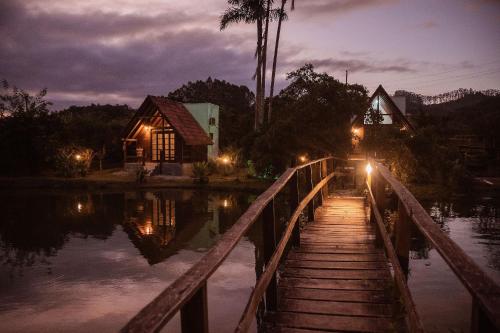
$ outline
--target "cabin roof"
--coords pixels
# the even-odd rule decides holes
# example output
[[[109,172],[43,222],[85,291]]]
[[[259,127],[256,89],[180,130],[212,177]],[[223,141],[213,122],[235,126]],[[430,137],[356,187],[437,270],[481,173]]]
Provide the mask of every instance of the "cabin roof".
[[[413,125],[411,124],[392,98],[380,84],[370,98],[369,105],[372,105],[373,101],[375,97],[379,96],[389,105],[393,122],[397,121],[401,123],[410,130],[414,131]],[[352,125],[356,125],[363,124],[362,116],[359,115],[352,120]]]
[[[127,126],[125,133],[126,137],[130,137],[137,129],[137,125],[149,116],[153,116],[157,110],[182,138],[186,145],[196,146],[201,145],[210,145],[214,143],[193,116],[182,103],[177,102],[162,96],[154,96],[148,95],[137,111],[136,113]]]

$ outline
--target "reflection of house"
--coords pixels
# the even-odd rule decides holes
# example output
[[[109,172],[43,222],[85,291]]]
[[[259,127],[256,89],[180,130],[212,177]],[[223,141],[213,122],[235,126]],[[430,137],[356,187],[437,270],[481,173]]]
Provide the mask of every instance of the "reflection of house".
[[[352,123],[353,145],[355,149],[358,148],[359,143],[365,136],[370,129],[372,122],[370,115],[372,112],[378,116],[381,125],[386,126],[395,127],[402,131],[408,131],[413,132],[414,128],[408,120],[406,116],[406,101],[404,96],[390,96],[380,84],[369,100],[370,109],[362,116],[358,116],[353,119]]]
[[[123,141],[123,147],[125,167],[134,169],[143,162],[149,170],[155,168],[158,172],[175,175],[189,174],[192,162],[207,161],[207,147],[213,144],[212,140],[195,118],[184,105],[163,97],[147,96],[138,110],[125,129]]]

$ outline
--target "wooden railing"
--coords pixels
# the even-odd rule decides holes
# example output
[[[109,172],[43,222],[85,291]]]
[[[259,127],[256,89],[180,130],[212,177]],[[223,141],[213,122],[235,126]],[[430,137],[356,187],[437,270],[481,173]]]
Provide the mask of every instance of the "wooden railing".
[[[281,259],[291,245],[298,246],[300,242],[300,233],[299,218],[304,211],[309,221],[313,221],[315,207],[322,204],[323,196],[327,194],[328,184],[334,176],[334,171],[340,162],[345,164],[345,160],[333,157],[328,157],[288,169],[277,181],[255,200],[249,208],[207,253],[204,257],[168,287],[134,317],[122,328],[121,332],[158,332],[179,310],[181,314],[181,324],[182,332],[208,332],[207,281],[251,227],[259,218],[263,218],[264,256],[265,269],[259,278],[247,304],[246,308],[236,329],[239,332],[246,332],[254,319],[259,304],[264,304],[266,311],[274,311],[277,306],[277,287],[276,270]],[[284,196],[288,210],[287,216],[279,216],[276,204],[278,197]]]
[[[411,224],[415,225],[421,233],[439,253],[458,278],[471,294],[473,301],[471,332],[500,332],[500,288],[490,277],[486,275],[468,255],[441,230],[415,198],[400,182],[395,179],[387,168],[378,162],[370,161],[373,168],[372,174],[367,178],[368,196],[371,207],[371,214],[370,219],[378,225],[381,239],[383,240],[387,255],[393,266],[395,283],[404,304],[407,315],[407,325],[412,332],[419,332],[423,330],[406,283],[408,271],[409,256],[411,236]],[[384,224],[383,215],[388,202],[387,194],[390,190],[397,198],[397,206],[398,216],[394,228],[395,233],[394,247],[388,235]]]

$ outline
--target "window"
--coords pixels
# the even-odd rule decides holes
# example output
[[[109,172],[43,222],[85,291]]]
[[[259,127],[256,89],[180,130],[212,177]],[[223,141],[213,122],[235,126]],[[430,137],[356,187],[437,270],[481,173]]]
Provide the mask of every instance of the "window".
[[[175,133],[171,130],[157,130],[153,129],[151,133],[151,145],[152,161],[175,161]]]
[[[209,120],[209,125],[211,125],[215,126],[216,124],[216,119],[214,117],[210,117]]]

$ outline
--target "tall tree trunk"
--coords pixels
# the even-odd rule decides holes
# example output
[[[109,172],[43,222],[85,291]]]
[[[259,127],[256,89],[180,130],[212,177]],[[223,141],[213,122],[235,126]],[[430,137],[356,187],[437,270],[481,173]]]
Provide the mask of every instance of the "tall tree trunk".
[[[261,108],[262,112],[259,119],[260,125],[262,125],[264,121],[265,117],[265,107],[266,85],[266,78],[267,56],[267,51],[268,37],[270,14],[271,4],[271,0],[267,0],[266,15],[265,27],[264,36],[264,44],[262,52],[262,95]]]
[[[268,108],[268,122],[272,121],[271,120],[272,114],[272,103],[274,92],[275,77],[277,64],[277,60],[279,45],[280,35],[283,18],[284,8],[287,1],[288,0],[282,0],[280,11],[276,37],[275,44],[272,73],[271,80],[270,92]]]
[[[260,119],[262,112],[262,106],[261,102],[262,98],[262,55],[262,19],[258,17],[257,22],[257,59],[256,82],[256,90],[255,113],[255,120],[254,127],[256,131],[259,127],[260,123]]]

